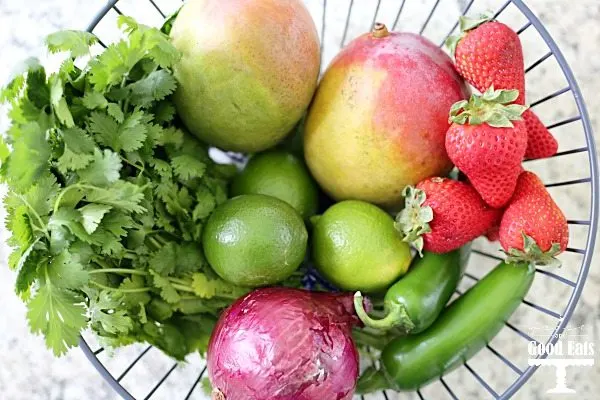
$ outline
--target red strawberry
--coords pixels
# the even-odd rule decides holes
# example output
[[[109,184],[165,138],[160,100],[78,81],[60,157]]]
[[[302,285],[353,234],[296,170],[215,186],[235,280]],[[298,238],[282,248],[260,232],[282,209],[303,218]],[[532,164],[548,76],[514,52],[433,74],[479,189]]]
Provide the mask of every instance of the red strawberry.
[[[403,193],[405,197],[405,208],[396,216],[396,227],[404,235],[404,240],[413,244],[420,251],[425,250],[437,253],[444,253],[458,248],[483,234],[492,226],[497,223],[500,217],[500,210],[493,209],[487,206],[473,187],[466,183],[446,178],[435,177],[424,180],[415,187],[407,186]]]
[[[486,17],[474,20],[461,16],[460,24],[462,35],[449,38],[447,43],[455,55],[456,68],[465,79],[481,93],[493,85],[497,89],[515,89],[519,91],[519,97],[514,101],[518,104],[525,105],[525,81],[523,53],[519,37],[511,28],[500,22],[492,21]],[[539,119],[530,111],[526,111],[523,117],[526,122],[529,136],[526,157],[531,159],[549,157],[557,152],[557,143],[552,135]]]
[[[496,226],[492,226],[485,234],[486,237],[488,241],[493,242],[495,242],[499,240],[499,225],[494,225]]]
[[[555,265],[561,263],[553,257],[566,249],[569,235],[567,222],[565,216],[547,191],[540,179],[533,172],[525,171],[520,175],[514,195],[501,220],[500,229],[500,243],[508,255],[507,261],[514,261],[523,260],[543,265]]]
[[[523,114],[523,118],[525,122],[528,133],[528,146],[525,154],[525,158],[530,159],[536,159],[549,157],[557,153],[558,147],[558,143],[552,134],[548,130],[539,118],[534,113],[527,109]]]
[[[514,191],[521,168],[521,163],[527,147],[527,134],[524,121],[520,121],[524,106],[514,104],[506,105],[516,99],[518,95],[517,90],[495,90],[491,88],[481,96],[473,95],[469,101],[457,102],[450,111],[450,121],[453,122],[446,134],[446,150],[450,159],[469,179],[471,183],[487,204],[495,208],[501,208],[509,201]]]

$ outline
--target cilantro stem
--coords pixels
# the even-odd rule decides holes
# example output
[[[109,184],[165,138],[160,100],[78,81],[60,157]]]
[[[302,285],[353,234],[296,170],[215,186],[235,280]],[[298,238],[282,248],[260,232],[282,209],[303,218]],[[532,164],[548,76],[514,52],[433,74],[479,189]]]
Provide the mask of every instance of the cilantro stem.
[[[178,284],[185,285],[183,286],[191,287],[190,284],[190,282],[183,279],[175,278],[171,277],[167,278],[172,282]]]
[[[102,269],[98,269],[90,271],[89,270],[89,274],[109,273],[128,274],[146,276],[149,274],[145,271],[132,269],[120,268],[104,268]]]
[[[131,162],[125,157],[123,157],[120,153],[119,155],[120,159],[126,163],[127,164],[135,168],[142,173],[146,170],[142,167],[138,166],[138,165]]]
[[[57,213],[61,202],[64,195],[72,189],[75,188],[83,188],[83,185],[78,184],[74,184],[65,188],[65,189],[61,191],[56,200],[54,204],[53,211],[55,215]]]
[[[94,281],[90,281],[91,283],[100,288],[106,290],[124,293],[141,293],[151,291],[151,288],[147,287],[142,288],[130,289],[126,289],[114,288],[107,286],[104,285]]]
[[[172,286],[177,290],[185,292],[194,293],[195,293],[193,289],[187,286],[175,283],[173,283]]]
[[[163,247],[160,242],[158,242],[155,238],[151,237],[148,237],[148,239],[152,245],[154,245],[157,249],[161,249]]]
[[[112,265],[110,265],[105,261],[102,259],[95,257],[94,258],[94,262],[104,269],[108,269],[112,268]]]

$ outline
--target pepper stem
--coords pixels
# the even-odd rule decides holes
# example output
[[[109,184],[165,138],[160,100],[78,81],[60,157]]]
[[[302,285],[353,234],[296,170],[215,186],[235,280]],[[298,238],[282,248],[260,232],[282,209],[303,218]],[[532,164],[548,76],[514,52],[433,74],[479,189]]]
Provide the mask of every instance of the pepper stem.
[[[360,291],[355,293],[354,298],[354,305],[356,313],[365,326],[377,329],[386,330],[398,327],[407,333],[413,330],[415,326],[408,314],[404,306],[394,302],[386,302],[385,306],[386,316],[380,319],[374,319],[368,315],[363,306],[363,297]]]
[[[356,394],[366,394],[371,393],[382,390],[390,389],[391,385],[382,372],[373,367],[368,367],[361,375],[358,381],[356,390]]]

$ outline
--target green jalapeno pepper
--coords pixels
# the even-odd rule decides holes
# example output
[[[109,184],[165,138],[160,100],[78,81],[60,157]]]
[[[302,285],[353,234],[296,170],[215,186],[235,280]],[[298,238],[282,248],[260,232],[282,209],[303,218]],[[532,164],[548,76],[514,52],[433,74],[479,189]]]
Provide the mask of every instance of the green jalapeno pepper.
[[[385,316],[380,319],[374,319],[365,312],[360,291],[355,296],[355,307],[357,314],[365,326],[377,329],[388,330],[394,328],[398,328],[406,333],[414,334],[423,331],[433,323],[443,309],[454,292],[463,274],[470,252],[470,244],[460,249],[444,254],[438,254],[427,252],[420,258],[416,259],[406,275],[388,289],[384,298],[384,304]]]
[[[357,392],[362,394],[383,389],[393,389],[399,391],[410,391],[418,389],[461,365],[483,348],[503,327],[505,323],[521,302],[531,286],[536,271],[532,265],[524,263],[507,264],[501,263],[474,286],[445,309],[439,318],[428,329],[417,335],[396,338],[387,344],[381,354],[381,366],[379,370],[371,368],[365,371],[359,380]]]

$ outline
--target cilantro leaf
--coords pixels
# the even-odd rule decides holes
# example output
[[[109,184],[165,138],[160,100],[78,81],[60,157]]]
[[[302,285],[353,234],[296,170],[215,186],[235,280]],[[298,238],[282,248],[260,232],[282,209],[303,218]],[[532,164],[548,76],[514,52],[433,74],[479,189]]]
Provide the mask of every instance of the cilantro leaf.
[[[38,267],[45,259],[42,251],[33,251],[33,247],[37,242],[31,245],[22,255],[17,267],[18,273],[15,285],[16,294],[22,294],[28,290],[37,278]]]
[[[117,298],[113,298],[113,296],[108,290],[102,290],[95,296],[90,299],[90,304],[89,308],[91,324],[94,325],[99,325],[106,332],[110,334],[123,334],[129,332],[133,327],[133,322],[126,310],[120,309],[120,300]]]
[[[77,58],[89,54],[89,47],[98,42],[96,36],[91,33],[82,31],[64,30],[51,34],[46,37],[46,44],[50,52],[55,53],[63,51],[69,52],[72,58]]]
[[[115,119],[105,113],[96,111],[91,114],[89,126],[90,131],[94,133],[98,142],[106,146],[111,147],[118,143],[118,139],[119,135],[118,130],[118,124]],[[120,151],[121,147],[116,150]]]
[[[119,179],[119,172],[121,168],[121,162],[119,156],[110,150],[106,149],[103,152],[95,148],[92,162],[86,168],[79,171],[78,174],[82,180],[93,185],[105,186],[115,182]]]
[[[152,255],[150,259],[149,266],[154,271],[163,276],[167,276],[173,273],[175,269],[176,263],[175,243],[168,243]]]
[[[216,200],[213,194],[204,186],[200,186],[199,190],[197,190],[195,194],[197,203],[193,210],[192,217],[196,221],[207,218],[212,212],[216,207]]]
[[[45,134],[37,123],[31,122],[21,127],[21,132],[20,139],[13,144],[13,150],[7,161],[7,174],[10,184],[19,189],[27,188],[34,183],[36,179],[43,175],[46,170],[50,156],[50,146],[45,137]]]
[[[248,289],[238,287],[219,278],[215,279],[211,279],[205,273],[194,273],[192,277],[192,284],[191,286],[197,296],[206,299],[210,299],[216,296],[234,297],[233,298],[239,297],[247,293]]]
[[[109,103],[107,106],[107,113],[112,117],[119,123],[123,122],[125,117],[123,112],[118,104],[114,103]]]
[[[151,269],[150,269],[153,285],[160,291],[160,295],[167,303],[174,304],[180,301],[181,297],[175,289],[171,284],[168,279],[163,277],[157,272]]]
[[[38,180],[35,184],[28,189],[24,196],[18,196],[22,202],[28,206],[31,211],[41,217],[47,216],[50,212],[60,189],[57,183],[55,176],[51,175],[45,175]]]
[[[64,251],[53,258],[48,267],[46,272],[47,276],[55,287],[65,289],[78,289],[84,286],[89,281],[89,273],[83,269],[83,265],[74,260],[69,252]]]
[[[63,96],[64,91],[64,87],[63,82],[59,75],[54,74],[50,77],[49,81],[50,91],[50,102],[53,108],[55,114],[60,122],[69,128],[74,127],[74,120],[65,98]]]
[[[177,274],[184,274],[190,272],[196,272],[207,265],[204,255],[200,246],[196,243],[186,242],[176,248],[176,270]]]
[[[133,289],[133,290],[146,288],[146,286],[144,278],[138,275],[132,275],[132,276],[123,280],[119,287],[123,291],[117,292],[128,307],[133,308],[140,305],[144,305],[148,304],[151,300],[151,296],[146,292],[126,292],[129,290]]]
[[[126,212],[137,213],[137,214],[145,212],[147,210],[140,204],[144,198],[143,188],[131,183],[122,181],[118,181],[109,188],[88,188],[85,195],[85,200],[89,202],[109,205]]]
[[[165,70],[159,70],[152,72],[144,78],[128,86],[131,91],[131,95],[130,100],[131,104],[142,107],[148,107],[152,105],[154,101],[159,101],[163,99],[174,92],[177,86],[177,82],[173,76]]]
[[[168,101],[159,101],[156,105],[152,111],[154,115],[155,122],[160,123],[167,123],[173,120],[176,112],[174,105]]]
[[[177,175],[182,179],[186,180],[194,178],[201,178],[204,174],[206,170],[206,164],[193,157],[189,155],[183,155],[177,156],[172,158],[171,164],[176,175]]]
[[[108,106],[108,102],[106,98],[105,98],[103,94],[95,91],[89,91],[84,94],[83,100],[83,104],[87,109],[93,110],[98,108],[103,109]]]
[[[146,127],[141,122],[143,115],[139,110],[126,117],[122,123],[118,124],[116,120],[107,114],[99,112],[92,113],[90,120],[90,128],[96,135],[98,141],[104,145],[112,148],[116,151],[124,151],[129,152],[134,151],[140,148],[146,138]]]
[[[78,209],[82,217],[82,224],[84,228],[88,234],[92,234],[97,228],[105,214],[109,212],[112,208],[111,206],[103,204],[89,204]]]
[[[10,154],[10,150],[4,140],[2,136],[0,136],[0,168],[4,164]]]
[[[58,167],[61,172],[65,173],[70,170],[76,171],[87,167],[93,159],[93,154],[95,146],[93,139],[91,139],[83,129],[77,128],[72,128],[70,129],[66,129],[61,132],[65,147],[63,154],[58,160]]]
[[[83,301],[83,297],[70,291],[57,287],[50,279],[42,283],[33,297],[29,302],[27,316],[31,329],[35,333],[44,333],[47,345],[57,357],[63,354],[70,348],[78,345],[80,332],[86,327],[87,323]],[[47,271],[47,267],[42,269]]]
[[[44,69],[40,64],[30,66],[26,80],[27,84],[27,97],[32,103],[36,107],[40,110],[50,104],[50,90],[46,81],[46,73]]]
[[[102,224],[103,228],[114,235],[118,237],[122,237],[127,235],[127,229],[134,227],[134,222],[132,217],[126,214],[120,212],[112,211],[103,217]]]
[[[121,125],[119,131],[119,135],[120,147],[127,152],[131,152],[140,149],[146,137],[146,127],[142,122],[144,115],[141,111],[138,110],[127,116]]]

